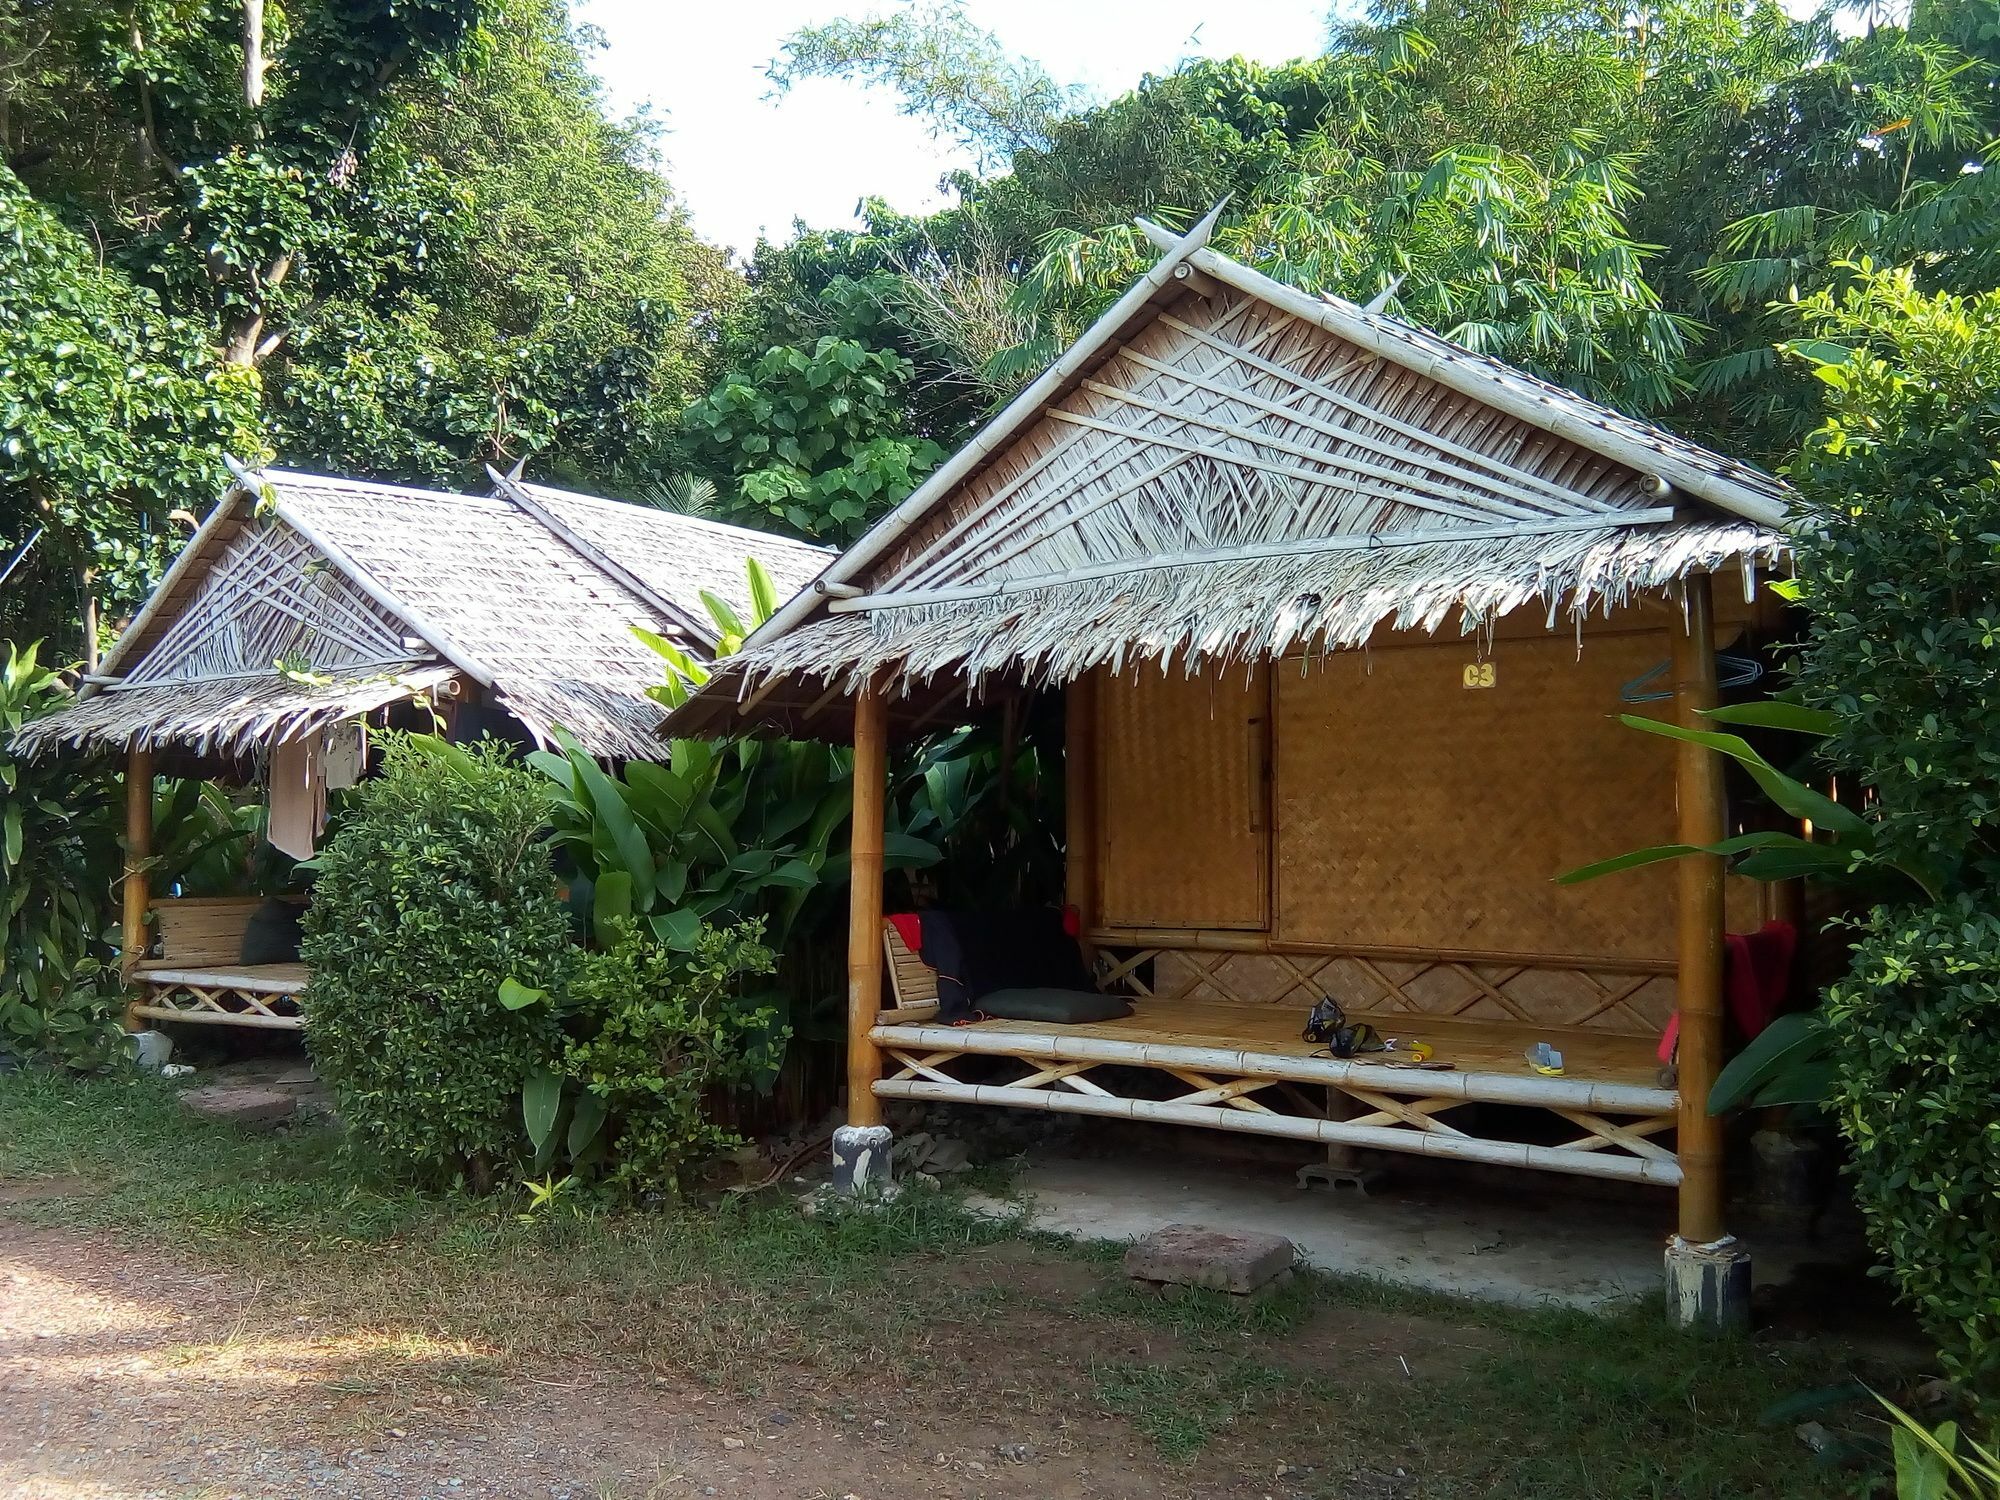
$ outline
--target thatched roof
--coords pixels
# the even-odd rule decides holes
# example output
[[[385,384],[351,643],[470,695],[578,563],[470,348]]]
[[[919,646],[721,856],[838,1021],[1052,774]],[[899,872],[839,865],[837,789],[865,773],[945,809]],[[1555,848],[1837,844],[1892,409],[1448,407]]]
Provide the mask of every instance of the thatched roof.
[[[669,724],[671,733],[713,733],[755,725],[808,734],[839,733],[844,695],[873,676],[888,680],[905,724],[995,682],[1059,684],[1101,665],[1250,659],[1360,645],[1381,627],[1470,630],[1527,604],[1579,619],[1698,573],[1741,568],[1745,587],[1783,556],[1788,491],[1773,477],[1384,315],[1284,286],[1205,247],[1210,219],[1180,240],[1146,226],[1167,252],[1059,361],[753,638]]]
[[[800,586],[829,555],[794,541],[677,514],[502,480],[490,496],[455,494],[269,469],[248,477],[210,515],[73,708],[30,725],[15,742],[26,751],[57,745],[181,745],[202,753],[237,754],[260,742],[292,737],[459,676],[479,685],[541,737],[560,725],[600,756],[656,755],[661,710],[645,693],[662,678],[663,664],[632,632],[635,625],[678,639],[698,655],[710,653],[716,630],[698,596],[705,587],[744,607],[746,556],[763,561],[781,592]]]

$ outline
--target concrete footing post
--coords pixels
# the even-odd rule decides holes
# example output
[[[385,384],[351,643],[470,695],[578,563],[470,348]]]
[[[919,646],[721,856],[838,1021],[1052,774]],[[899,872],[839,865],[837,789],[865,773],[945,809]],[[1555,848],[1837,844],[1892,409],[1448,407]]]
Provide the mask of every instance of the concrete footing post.
[[[1741,1330],[1748,1325],[1752,1284],[1751,1258],[1747,1248],[1732,1236],[1707,1244],[1694,1244],[1677,1235],[1669,1240],[1665,1254],[1666,1300],[1669,1319],[1676,1327],[1714,1332]]]
[[[835,1194],[858,1198],[879,1197],[891,1187],[892,1131],[885,1125],[859,1126],[838,1126],[833,1135],[833,1167],[830,1185]]]

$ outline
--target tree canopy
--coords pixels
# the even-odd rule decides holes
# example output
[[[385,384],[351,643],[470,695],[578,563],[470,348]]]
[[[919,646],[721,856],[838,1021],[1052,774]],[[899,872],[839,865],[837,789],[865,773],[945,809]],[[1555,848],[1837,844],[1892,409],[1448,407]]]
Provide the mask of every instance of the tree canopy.
[[[94,298],[77,331],[26,334],[14,349],[0,468],[0,543],[46,532],[30,563],[51,586],[6,596],[13,631],[70,630],[85,599],[126,607],[221,484],[221,453],[430,484],[477,483],[483,464],[532,456],[540,474],[608,492],[647,495],[838,543],[852,538],[1049,361],[1151,257],[1132,217],[1185,225],[1226,197],[1216,243],[1284,281],[1386,306],[1445,335],[1760,462],[1782,466],[1817,420],[1818,383],[1777,348],[1798,331],[1795,304],[1852,285],[1857,263],[1906,266],[1918,292],[1977,294],[2000,276],[2000,0],[1924,0],[1902,21],[1834,9],[1798,19],[1770,0],[1655,0],[1635,10],[1584,0],[1385,0],[1331,28],[1321,54],[1279,65],[1197,58],[1109,100],[1088,100],[939,0],[801,29],[770,64],[775,85],[831,76],[893,91],[907,111],[976,154],[943,212],[911,217],[870,201],[858,231],[804,227],[735,266],[688,229],[644,121],[612,121],[565,0],[291,0],[0,0],[0,140],[13,241],[0,318]],[[138,399],[145,422],[114,418]]]
[[[1816,383],[1776,348],[1797,329],[1792,303],[1851,283],[1856,261],[1907,264],[1923,289],[1972,292],[1995,281],[2000,216],[1990,164],[2000,163],[2000,7],[1990,0],[1919,3],[1904,24],[1832,7],[1801,19],[1768,0],[1667,0],[1633,9],[1572,0],[1380,0],[1361,18],[1334,24],[1322,55],[1281,65],[1195,59],[1112,100],[1086,104],[940,0],[926,10],[807,28],[790,37],[773,78],[841,76],[896,91],[908,111],[1005,168],[960,175],[953,207],[916,219],[871,204],[860,232],[806,232],[760,249],[728,344],[739,375],[771,348],[834,334],[909,360],[898,430],[948,447],[1043,366],[1151,258],[1133,216],[1184,225],[1227,197],[1215,243],[1281,280],[1362,300],[1386,294],[1389,309],[1466,344],[1769,465],[1782,465],[1817,418]],[[750,511],[733,472],[708,464],[729,503]]]
[[[611,120],[564,0],[298,0],[267,6],[263,0],[3,0],[0,16],[0,213],[7,220],[0,316],[9,326],[0,456],[0,538],[10,556],[42,532],[24,567],[49,586],[5,593],[8,632],[58,635],[65,651],[85,652],[78,630],[101,601],[107,626],[143,594],[170,551],[229,481],[221,456],[453,487],[479,481],[483,465],[535,454],[543,476],[615,487],[658,472],[687,400],[704,386],[719,319],[742,289],[719,253],[693,236],[662,174],[649,126]]]

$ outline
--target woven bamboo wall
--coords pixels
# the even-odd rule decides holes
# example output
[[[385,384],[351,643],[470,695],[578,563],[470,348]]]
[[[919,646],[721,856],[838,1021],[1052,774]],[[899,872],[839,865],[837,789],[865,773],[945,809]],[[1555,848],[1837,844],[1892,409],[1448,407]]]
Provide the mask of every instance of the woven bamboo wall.
[[[1302,953],[1234,953],[1163,949],[1152,958],[1151,993],[1170,999],[1289,1007],[1302,1017],[1320,995],[1331,995],[1350,1011],[1378,1016],[1405,1014],[1517,1023],[1655,1037],[1674,1008],[1675,984],[1673,976],[1478,960],[1380,958]]]
[[[1099,912],[1108,924],[1260,929],[1266,925],[1269,858],[1265,781],[1268,693],[1266,672],[1238,669],[1195,677],[1149,669],[1099,682]]]
[[[1667,659],[1667,635],[1652,632],[1592,635],[1580,655],[1573,637],[1500,641],[1482,658],[1470,642],[1401,647],[1283,664],[1276,690],[1277,934],[1282,940],[1662,960],[1675,953],[1674,876],[1665,866],[1576,887],[1551,884],[1561,870],[1674,837],[1674,756],[1671,744],[1618,725],[1623,706],[1619,687]]]

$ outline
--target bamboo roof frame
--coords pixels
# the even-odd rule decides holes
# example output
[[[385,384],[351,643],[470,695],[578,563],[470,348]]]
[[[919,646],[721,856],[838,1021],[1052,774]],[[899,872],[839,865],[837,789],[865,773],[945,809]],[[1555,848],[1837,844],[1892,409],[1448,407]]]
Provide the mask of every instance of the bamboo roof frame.
[[[1476,630],[1508,611],[1538,603],[1554,623],[1670,589],[1689,574],[1740,569],[1747,597],[1760,569],[1783,565],[1789,490],[1773,477],[1380,313],[1283,285],[1208,248],[1219,206],[1183,237],[1140,221],[1163,255],[1075,344],[921,486],[770,620],[669,722],[667,733],[719,733],[759,727],[826,736],[844,731],[845,697],[867,681],[887,681],[901,729],[1009,683],[1045,687],[1141,661],[1247,660],[1364,643],[1378,627]]]
[[[664,668],[633,627],[674,638],[698,657],[712,656],[720,630],[700,597],[710,590],[741,611],[749,605],[745,559],[756,556],[782,594],[806,584],[832,557],[827,550],[744,528],[535,485],[493,472],[494,493],[480,497],[276,470],[237,469],[238,481],[207,517],[71,708],[25,727],[14,742],[26,754],[67,746],[186,747],[198,754],[234,757],[462,680],[477,684],[546,743],[558,725],[607,759],[655,757],[662,710],[648,695]]]

